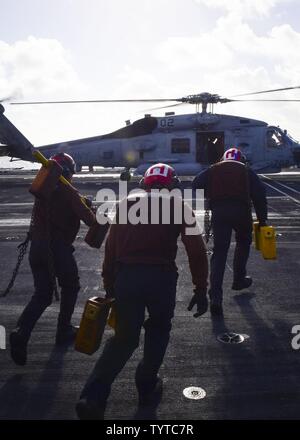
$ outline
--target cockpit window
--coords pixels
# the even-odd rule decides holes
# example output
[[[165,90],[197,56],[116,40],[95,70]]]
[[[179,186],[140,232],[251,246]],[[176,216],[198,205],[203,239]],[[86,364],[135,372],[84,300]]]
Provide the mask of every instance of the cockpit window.
[[[269,129],[271,130],[267,130],[267,146],[270,148],[276,148],[284,146],[284,143],[282,135],[279,131],[274,129]]]

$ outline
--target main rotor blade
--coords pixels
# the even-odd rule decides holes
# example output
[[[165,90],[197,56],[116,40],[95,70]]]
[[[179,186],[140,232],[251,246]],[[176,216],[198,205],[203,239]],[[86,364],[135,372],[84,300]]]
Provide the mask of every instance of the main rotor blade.
[[[176,103],[180,99],[176,99],[172,98],[173,99],[131,99],[109,100],[77,100],[55,101],[41,101],[19,102],[12,102],[9,104],[14,105],[27,105],[48,104],[71,104],[92,103],[115,103],[148,102],[164,102],[175,101]]]
[[[267,90],[263,91],[249,93],[237,95],[231,96],[234,97],[240,97],[253,95],[258,94],[269,93],[271,92],[282,91],[295,89],[299,89],[300,87],[300,86],[295,86],[293,87],[288,87],[276,89]]]
[[[300,102],[300,99],[249,99],[245,100],[231,100],[227,102]]]
[[[1,99],[0,98],[0,103],[2,103],[8,101],[13,98],[12,96],[8,96],[6,97],[5,97]]]
[[[188,103],[180,103],[182,102],[166,106],[159,107],[148,109],[143,110],[146,111],[151,111],[163,109],[167,108],[174,107],[186,104]]]

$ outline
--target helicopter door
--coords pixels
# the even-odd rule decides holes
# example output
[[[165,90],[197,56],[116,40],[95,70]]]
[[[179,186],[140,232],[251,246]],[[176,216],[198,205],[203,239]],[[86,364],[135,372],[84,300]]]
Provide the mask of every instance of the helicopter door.
[[[203,164],[210,165],[219,161],[224,153],[224,132],[196,132],[196,162]]]

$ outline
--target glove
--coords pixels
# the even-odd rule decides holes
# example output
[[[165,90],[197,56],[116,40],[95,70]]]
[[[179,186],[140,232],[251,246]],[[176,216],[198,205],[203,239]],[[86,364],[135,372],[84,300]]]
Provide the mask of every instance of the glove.
[[[84,197],[85,202],[88,207],[91,208],[92,208],[92,199],[88,197]]]
[[[93,205],[93,199],[88,197],[84,197],[84,200],[87,207],[96,215],[98,207],[96,206],[98,205]]]
[[[106,288],[105,291],[106,289],[106,293],[105,298],[114,298],[114,289],[112,288]]]
[[[191,311],[195,305],[196,303],[197,307],[197,312],[193,316],[196,318],[204,314],[208,309],[208,302],[206,294],[206,289],[200,289],[196,288],[195,290],[194,288],[194,294],[188,306],[187,310]]]

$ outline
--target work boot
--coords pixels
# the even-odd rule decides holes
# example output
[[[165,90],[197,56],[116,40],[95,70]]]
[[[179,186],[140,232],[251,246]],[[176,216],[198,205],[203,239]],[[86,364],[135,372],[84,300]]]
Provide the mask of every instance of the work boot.
[[[28,339],[27,339],[19,328],[15,328],[11,333],[9,338],[10,340],[10,352],[12,360],[18,365],[23,366],[26,364],[27,358],[27,347]]]
[[[232,285],[232,290],[240,290],[245,289],[251,286],[252,284],[252,279],[250,276],[246,276],[244,279],[240,280],[234,280],[233,284]]]
[[[223,309],[221,304],[211,303],[210,306],[210,311],[212,316],[219,317],[223,317]]]
[[[55,345],[60,346],[74,343],[79,327],[80,326],[76,326],[70,325],[68,326],[63,328],[59,328],[57,329]]]
[[[76,407],[76,411],[77,415],[80,420],[103,420],[104,418],[104,414],[105,408],[101,406],[98,405],[96,401],[92,400],[88,400],[87,398],[82,398],[77,402]]]
[[[139,399],[139,406],[152,406],[156,405],[161,401],[163,390],[163,382],[161,378],[157,376],[157,380],[154,389],[146,393],[138,389]]]

